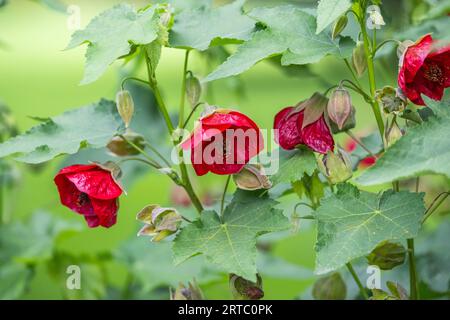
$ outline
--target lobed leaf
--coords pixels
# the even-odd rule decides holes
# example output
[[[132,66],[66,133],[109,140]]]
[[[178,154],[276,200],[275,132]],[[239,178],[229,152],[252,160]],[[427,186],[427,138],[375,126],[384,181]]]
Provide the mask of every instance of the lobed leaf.
[[[306,174],[310,176],[313,174],[317,166],[315,157],[313,152],[309,150],[303,149],[297,149],[292,151],[288,151],[280,149],[280,155],[278,161],[278,165],[279,167],[277,173],[272,176],[271,180],[274,185],[281,183],[292,183],[301,180],[304,176]]]
[[[316,34],[318,34],[342,15],[351,8],[352,4],[352,0],[320,0],[318,4],[317,11],[317,23]]]

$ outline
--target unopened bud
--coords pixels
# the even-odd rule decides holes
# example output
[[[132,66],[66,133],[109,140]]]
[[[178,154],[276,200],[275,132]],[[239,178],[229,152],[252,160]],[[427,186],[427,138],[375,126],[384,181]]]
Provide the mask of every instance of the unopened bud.
[[[234,274],[230,274],[229,281],[230,288],[234,299],[239,300],[258,300],[264,297],[264,292],[262,286],[262,279],[258,273],[257,276],[257,282],[255,283],[251,281],[245,279]]]
[[[403,132],[402,131],[398,125],[396,119],[394,118],[391,123],[390,125],[386,125],[385,133],[385,137],[386,145],[389,147],[393,145],[396,142],[403,136]]]
[[[188,283],[188,287],[181,283],[179,285],[175,292],[171,292],[171,300],[204,300],[204,297],[202,292],[195,279],[193,281]]]
[[[337,134],[343,132],[345,132],[354,128],[355,128],[356,124],[356,110],[354,106],[351,106],[351,111],[349,116],[346,120],[341,129],[339,129],[338,125],[332,121],[329,121],[330,127],[331,130],[333,134]]]
[[[250,190],[269,189],[273,186],[269,179],[265,174],[264,169],[260,164],[248,164],[238,173],[233,175],[233,179],[238,187],[243,190]]]
[[[142,149],[145,147],[145,142],[144,137],[138,134],[130,132],[126,132],[128,133],[124,134],[125,139],[120,136],[114,137],[106,146],[110,153],[115,156],[121,157],[137,155],[139,154],[139,151],[137,150],[130,144],[127,142],[129,141],[135,145]]]
[[[181,216],[176,209],[168,208],[163,208],[157,205],[149,205],[143,209],[137,214],[136,219],[140,221],[145,223],[144,227],[138,232],[138,236],[144,235],[148,236],[152,236],[152,241],[158,242],[167,237],[177,232],[181,224],[182,220]]]
[[[191,73],[189,73],[189,75],[186,80],[186,96],[191,106],[191,107],[195,107],[198,103],[200,99],[202,91],[202,88],[199,79],[196,77]]]
[[[337,153],[330,151],[325,155],[318,159],[318,166],[323,175],[328,179],[331,184],[336,184],[344,182],[351,178],[353,174],[351,161],[348,155],[344,150],[338,149]]]
[[[405,248],[401,245],[396,243],[386,241],[381,243],[367,256],[367,260],[370,265],[374,265],[378,266],[381,270],[390,270],[397,266],[402,265],[405,260],[406,252]]]
[[[364,44],[362,41],[358,41],[355,48],[354,48],[352,56],[352,60],[353,66],[359,78],[360,77],[364,74],[364,73],[367,68],[367,58],[365,53]]]
[[[371,10],[369,11],[369,15],[370,25],[373,27],[371,28],[380,29],[380,27],[385,25],[385,22],[382,15],[381,14],[378,7],[376,8],[378,9]]]
[[[386,86],[382,88],[384,89],[377,90],[375,97],[379,102],[382,106],[385,113],[390,114],[388,113],[393,113],[397,114],[404,111],[407,104],[407,100],[403,93],[400,89],[396,89],[390,86]]]
[[[343,15],[337,19],[334,24],[332,30],[332,39],[334,39],[338,37],[345,28],[347,26],[348,20],[347,16],[345,15]]]
[[[134,103],[131,95],[129,91],[127,90],[122,90],[117,93],[116,98],[117,110],[122,119],[125,124],[125,127],[128,128],[134,113]]]
[[[409,296],[405,288],[402,286],[397,282],[387,281],[387,283],[386,284],[389,289],[394,297],[400,300],[409,300]]]
[[[312,294],[315,300],[343,300],[346,298],[347,290],[346,285],[341,276],[337,271],[316,281],[313,287]]]
[[[350,93],[346,89],[341,86],[334,90],[330,97],[327,107],[328,117],[335,123],[341,131],[345,123],[351,114],[352,110],[352,103]]]

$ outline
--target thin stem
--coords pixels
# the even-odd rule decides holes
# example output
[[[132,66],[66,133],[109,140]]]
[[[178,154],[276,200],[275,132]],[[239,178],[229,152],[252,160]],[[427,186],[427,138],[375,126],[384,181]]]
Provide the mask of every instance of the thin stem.
[[[154,147],[147,141],[145,141],[145,145],[154,153],[169,167],[171,167],[172,166],[168,160]]]
[[[225,201],[225,199],[228,187],[231,179],[231,175],[228,175],[224,189],[222,195],[221,201],[220,216],[222,217],[224,209]]]
[[[397,44],[398,46],[400,43],[400,41],[392,39],[388,39],[382,42],[377,46],[375,48],[373,52],[373,53],[374,58],[376,54],[385,44],[393,42]]]
[[[135,144],[131,141],[127,139],[124,135],[118,135],[132,147],[142,155],[147,160],[150,165],[157,169],[161,169],[162,167],[161,165],[150,156],[141,148]]]
[[[154,164],[147,160],[140,158],[136,157],[133,157],[129,158],[123,159],[117,162],[117,165],[119,165],[126,162],[131,161],[137,161],[142,162],[154,168],[158,169]]]
[[[359,145],[371,156],[377,158],[376,155],[375,155],[366,147],[364,143],[357,138],[350,130],[347,130],[345,133],[349,136],[350,136],[352,140],[353,140]]]
[[[436,197],[426,211],[425,211],[423,219],[422,218],[422,223],[424,223],[440,206],[447,198],[449,195],[450,197],[450,192],[443,192]],[[439,202],[436,201],[440,200],[439,201]]]
[[[420,177],[417,177],[416,179],[415,188],[415,192],[417,193],[419,192],[420,184]]]
[[[132,80],[143,83],[147,85],[151,85],[150,84],[148,81],[144,80],[134,77],[127,77],[123,79],[121,83],[121,89],[124,90],[124,86],[125,84],[128,80]]]
[[[186,96],[186,79],[188,64],[190,50],[186,50],[185,55],[183,73],[180,102],[179,117],[179,121],[178,126],[180,127],[183,125],[184,121],[184,111]]]
[[[408,256],[410,275],[410,299],[413,300],[418,300],[419,298],[417,275],[415,259],[414,239],[407,239],[408,252]]]
[[[360,88],[362,88],[362,86],[356,74],[350,64],[347,58],[345,58],[344,61],[352,76],[355,81]]]
[[[184,162],[181,162],[180,165],[181,174],[184,188],[188,194],[192,202],[196,209],[199,214],[203,211],[203,207],[193,188],[188,175],[186,166]]]
[[[193,107],[189,114],[187,118],[182,127],[184,130],[188,124],[191,118],[197,109],[200,105],[205,104],[204,102],[200,102],[196,104],[194,108]]]
[[[369,297],[366,290],[355,271],[351,263],[349,261],[346,265],[354,280],[359,288],[360,292],[364,298],[364,299],[368,300],[369,298]]]

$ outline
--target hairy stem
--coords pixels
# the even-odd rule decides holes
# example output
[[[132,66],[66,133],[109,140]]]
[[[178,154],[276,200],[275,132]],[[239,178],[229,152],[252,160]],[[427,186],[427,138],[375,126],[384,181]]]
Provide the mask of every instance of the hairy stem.
[[[366,290],[355,271],[351,263],[349,261],[346,265],[354,280],[359,288],[361,294],[367,301],[369,298],[369,297]]]

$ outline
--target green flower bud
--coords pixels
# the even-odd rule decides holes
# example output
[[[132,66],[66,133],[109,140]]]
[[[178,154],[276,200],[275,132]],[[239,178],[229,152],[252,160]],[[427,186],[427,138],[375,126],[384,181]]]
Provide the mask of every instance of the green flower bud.
[[[333,121],[337,125],[339,130],[343,130],[342,129],[347,120],[350,116],[352,112],[352,103],[350,93],[344,87],[340,86],[335,90],[333,91],[328,102],[327,109],[329,119]]]
[[[389,126],[387,122],[387,124],[385,128],[385,139],[387,147],[391,146],[396,142],[403,136],[403,132],[402,131],[398,125],[396,119],[394,118]]]
[[[188,283],[188,287],[181,283],[179,285],[175,292],[171,292],[171,300],[204,300],[204,296],[200,288],[194,278],[194,280],[193,281]]]
[[[337,271],[316,281],[313,287],[312,292],[314,299],[319,300],[343,300],[346,298],[347,290],[346,285],[341,276]]]
[[[409,296],[405,288],[402,287],[399,283],[390,281],[386,281],[388,282],[386,284],[389,289],[394,297],[400,300],[409,300]]]
[[[202,91],[202,88],[199,79],[196,77],[191,73],[189,73],[189,75],[186,80],[186,96],[191,106],[194,107],[197,105],[200,99]]]
[[[384,88],[376,91],[375,97],[379,102],[383,108],[384,112],[388,114],[391,113],[397,114],[404,111],[404,110],[407,105],[407,99],[403,94],[400,89],[396,89],[390,86],[385,86]]]
[[[137,215],[136,219],[140,221],[145,223],[145,224],[138,233],[138,236],[144,235],[148,236],[152,236],[152,241],[158,242],[171,235],[177,232],[181,224],[182,220],[181,216],[176,209],[170,208],[163,208],[158,205],[149,205],[142,209]]]
[[[334,39],[338,37],[345,28],[347,26],[348,20],[347,16],[345,15],[343,15],[337,19],[334,24],[332,30],[332,39]]]
[[[367,58],[365,53],[364,44],[362,41],[358,41],[355,48],[354,48],[352,56],[352,60],[353,66],[359,78],[360,77],[364,74],[364,73],[367,68]]]
[[[117,93],[116,98],[117,110],[122,119],[125,124],[125,127],[128,128],[134,113],[134,102],[131,95],[129,91],[125,90],[122,90]]]
[[[248,164],[238,173],[233,175],[233,179],[238,187],[243,190],[250,190],[269,189],[273,186],[269,179],[265,174],[264,169],[261,165],[257,164]]]
[[[229,281],[230,288],[233,296],[237,300],[258,300],[264,297],[264,292],[262,288],[262,279],[258,273],[257,276],[257,282],[255,283],[238,276],[234,274],[230,274]]]
[[[330,128],[333,134],[337,134],[343,132],[345,132],[354,128],[355,128],[356,124],[356,119],[355,114],[356,116],[356,110],[354,106],[351,106],[351,111],[349,116],[343,125],[341,129],[339,129],[338,125],[332,121],[328,121],[330,122]]]
[[[324,176],[328,179],[331,184],[336,184],[344,182],[351,178],[353,174],[351,161],[348,155],[344,150],[338,149],[337,153],[330,151],[325,155],[318,159],[318,165],[319,169]]]
[[[106,147],[111,155],[121,157],[137,155],[140,153],[125,140],[121,136],[117,136],[110,140]],[[128,132],[123,135],[127,140],[131,142],[135,145],[142,149],[145,147],[145,142],[144,137],[138,134],[130,132]]]
[[[390,270],[398,266],[403,264],[405,260],[406,252],[405,248],[402,245],[386,241],[381,243],[367,256],[367,260],[370,265],[374,265],[378,266],[381,270]]]

